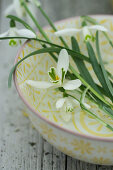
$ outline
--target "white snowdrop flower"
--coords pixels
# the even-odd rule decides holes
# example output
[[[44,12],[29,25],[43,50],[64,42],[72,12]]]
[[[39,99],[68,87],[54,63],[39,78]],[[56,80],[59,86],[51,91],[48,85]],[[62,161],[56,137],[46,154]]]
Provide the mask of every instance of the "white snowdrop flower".
[[[70,80],[66,81],[65,78],[65,76],[68,70],[69,66],[69,56],[66,50],[64,49],[63,48],[60,52],[58,59],[57,68],[51,67],[48,73],[50,80],[49,82],[43,81],[26,80],[26,83],[31,86],[36,88],[43,89],[49,88],[52,87],[62,87],[66,90],[74,90],[80,87],[81,85],[81,81],[78,79],[74,80]]]
[[[20,37],[18,36],[22,37],[35,38],[36,38],[36,34],[31,31],[32,30],[26,29],[17,29],[15,25],[14,21],[11,20],[10,25],[10,26],[9,30],[1,34],[0,33],[0,38],[8,36],[6,37]],[[21,40],[19,39],[10,39],[9,41],[9,45],[12,46],[17,46],[20,42],[21,44]]]
[[[92,36],[90,32],[90,30],[96,30],[105,32],[109,32],[108,31],[104,26],[98,25],[94,25],[90,26],[85,26],[79,29],[73,28],[66,28],[62,30],[56,31],[55,34],[57,36],[63,36],[68,35],[69,36],[73,36],[77,33],[81,33],[82,32],[85,42],[86,41],[92,38]]]
[[[56,105],[56,107],[59,111],[60,109],[62,119],[66,122],[69,122],[72,116],[72,113],[74,110],[75,103],[77,105],[79,105],[79,102],[76,100],[69,97],[63,97],[65,98],[61,98],[57,100]]]

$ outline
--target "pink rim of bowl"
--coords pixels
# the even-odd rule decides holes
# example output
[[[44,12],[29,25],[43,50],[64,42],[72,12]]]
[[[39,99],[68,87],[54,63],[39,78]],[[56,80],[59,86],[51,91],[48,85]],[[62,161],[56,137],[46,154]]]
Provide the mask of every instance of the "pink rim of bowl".
[[[58,129],[67,133],[69,133],[75,136],[81,137],[84,138],[91,140],[93,140],[105,142],[113,142],[113,138],[111,137],[107,138],[109,137],[103,137],[93,136],[82,134],[78,132],[73,132],[75,131],[69,130],[64,128],[59,125],[56,124],[52,122],[46,118],[42,116],[41,115],[39,112],[32,108],[34,107],[30,106],[30,105],[24,97],[19,87],[17,80],[16,74],[16,70],[15,70],[13,75],[14,83],[16,87],[18,93],[20,97],[26,106],[36,115],[41,119],[49,124],[55,128],[59,128]],[[22,50],[25,46],[29,40],[27,40],[22,46],[19,50],[15,59],[14,65],[15,64],[16,64],[18,60],[18,58]],[[55,22],[55,24],[58,24],[63,22],[66,21],[78,18],[80,17],[78,16],[70,18],[69,18]],[[91,15],[91,17],[106,17],[113,18],[113,15]],[[45,29],[50,28],[48,27],[50,26],[46,26],[46,27],[43,28]]]

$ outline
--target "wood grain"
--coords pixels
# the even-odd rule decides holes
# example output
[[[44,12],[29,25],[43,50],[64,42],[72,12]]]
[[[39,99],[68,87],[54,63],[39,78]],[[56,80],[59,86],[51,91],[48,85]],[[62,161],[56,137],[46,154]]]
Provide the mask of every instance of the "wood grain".
[[[76,160],[70,157],[65,155],[53,147],[39,135],[37,131],[32,127],[31,123],[27,117],[23,117],[22,113],[24,108],[24,106],[22,102],[18,96],[14,86],[10,91],[7,87],[7,83],[8,73],[14,61],[15,54],[17,53],[18,48],[10,48],[7,41],[0,44],[0,79],[1,77],[0,84],[0,170],[113,170],[113,166],[105,166],[95,165]],[[54,21],[65,18],[70,17],[77,15],[90,14],[95,14],[99,13],[104,14],[112,14],[112,8],[109,0],[85,0],[85,5],[83,0],[41,0],[42,4],[45,10],[51,18]],[[9,27],[8,20],[4,18],[4,9],[13,1],[9,0],[0,0],[0,32],[6,31]],[[38,11],[37,15],[38,19],[41,23],[42,26],[48,24]]]

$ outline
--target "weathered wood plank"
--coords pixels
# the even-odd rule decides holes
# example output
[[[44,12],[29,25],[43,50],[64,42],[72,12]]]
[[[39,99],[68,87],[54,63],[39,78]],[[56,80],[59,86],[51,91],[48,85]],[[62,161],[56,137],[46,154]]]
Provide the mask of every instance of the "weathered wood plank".
[[[7,45],[7,41],[0,44],[0,74],[1,72],[0,81],[0,96],[2,96],[0,99],[0,170],[43,170],[113,170],[113,166],[102,166],[89,164],[78,160],[73,159],[70,157],[66,156],[62,153],[53,147],[44,140],[42,138],[35,129],[33,129],[31,124],[28,118],[24,117],[21,113],[24,108],[22,102],[19,98],[14,87],[9,91],[7,88],[7,81],[8,73],[14,60],[14,57],[17,51],[17,47],[12,49]],[[106,14],[112,13],[112,9],[110,5],[110,1],[104,0],[94,0],[92,1],[86,0],[85,3],[89,5],[85,6],[84,5],[84,1],[76,0],[59,0],[55,1],[51,0],[41,0],[42,4],[44,8],[53,21],[77,15],[93,13],[108,13]],[[7,20],[3,18],[3,14],[5,7],[13,1],[11,0],[0,0],[0,32],[6,31],[9,27]],[[47,23],[38,11],[38,18],[42,25],[48,24]]]
[[[62,153],[55,148],[53,146],[53,170],[66,170],[66,158],[65,154]]]
[[[45,170],[52,170],[53,165],[52,167],[53,164],[52,159],[52,146],[45,140],[44,139],[44,144],[43,149],[44,153],[43,151],[43,156],[42,169]]]

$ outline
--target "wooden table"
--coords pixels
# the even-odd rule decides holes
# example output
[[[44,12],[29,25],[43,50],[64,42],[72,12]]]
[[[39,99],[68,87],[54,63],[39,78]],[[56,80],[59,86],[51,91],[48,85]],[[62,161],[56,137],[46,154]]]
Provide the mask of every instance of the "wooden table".
[[[22,102],[18,96],[14,86],[10,91],[7,87],[7,81],[8,75],[18,49],[19,48],[10,48],[7,41],[0,43],[0,170],[113,170],[113,167],[107,166],[94,165],[77,160],[73,159],[70,157],[65,155],[53,147],[39,135],[37,131],[32,127],[31,123],[28,118],[24,117],[22,113],[24,107]],[[73,16],[87,14],[112,14],[112,8],[109,0],[42,0],[42,5],[53,21]],[[5,32],[8,28],[8,20],[3,18],[4,9],[11,3],[11,0],[0,0],[0,32]],[[42,25],[46,25],[46,22],[41,16],[38,11],[37,19],[38,18]]]

